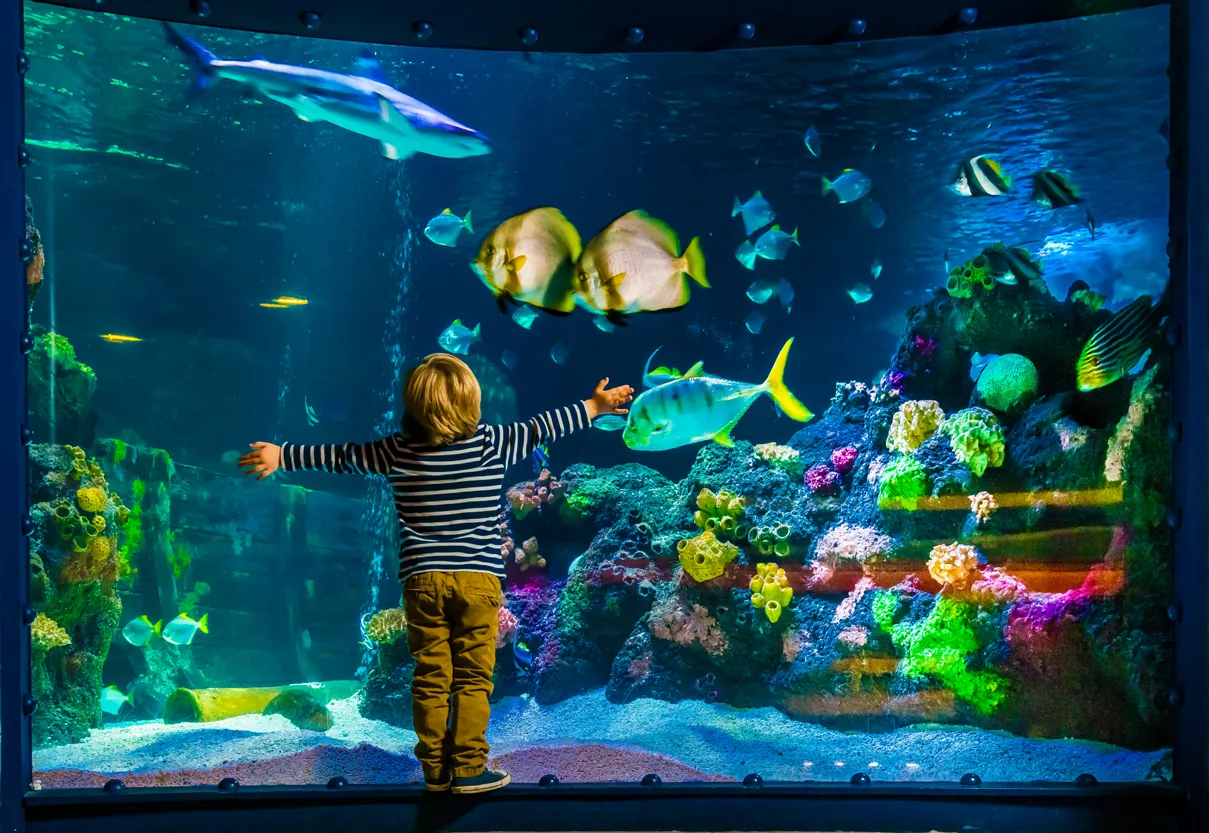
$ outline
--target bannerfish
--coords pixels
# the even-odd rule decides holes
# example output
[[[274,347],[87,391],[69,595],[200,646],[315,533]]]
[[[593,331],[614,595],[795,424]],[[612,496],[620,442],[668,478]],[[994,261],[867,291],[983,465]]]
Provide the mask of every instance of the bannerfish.
[[[555,344],[551,349],[551,359],[557,364],[564,365],[569,355],[569,348],[560,342]]]
[[[754,245],[750,241],[746,240],[737,248],[735,255],[736,259],[746,268],[750,270],[754,269],[757,256]]]
[[[182,613],[161,629],[161,634],[164,640],[175,645],[190,645],[198,631],[204,634],[208,634],[208,614],[203,614],[200,620],[194,620],[184,613]]]
[[[1102,308],[1106,300],[1104,295],[1093,290],[1083,280],[1075,280],[1069,289],[1066,297],[1067,302],[1074,302],[1083,304],[1092,311],[1097,311]]]
[[[869,200],[864,204],[863,211],[866,219],[872,228],[879,229],[884,226],[886,219],[885,211],[877,201]]]
[[[119,715],[123,707],[128,704],[133,706],[133,700],[131,696],[123,693],[115,686],[111,685],[102,689],[100,700],[100,705],[103,712],[112,716]]]
[[[573,279],[575,263],[582,253],[581,237],[575,226],[555,207],[541,207],[511,217],[493,229],[482,241],[477,255],[470,265],[480,279],[493,293],[502,312],[506,311],[509,302],[516,301],[534,306],[554,314],[569,314],[575,307]]]
[[[459,218],[447,207],[439,214],[430,220],[424,230],[425,236],[436,244],[449,247],[454,247],[461,232],[464,228],[470,234],[474,233],[471,223],[471,212],[467,211],[463,218]]]
[[[795,294],[793,287],[786,279],[782,278],[778,282],[776,286],[776,293],[779,301],[787,310],[791,307]]]
[[[122,634],[128,643],[137,647],[143,647],[150,641],[152,637],[161,634],[162,620],[153,624],[146,615],[130,620],[122,630]]]
[[[870,271],[871,275],[874,280],[878,279],[883,269],[883,265],[880,260],[881,259],[875,257],[871,264]]]
[[[982,253],[988,260],[990,273],[998,283],[1009,285],[1016,285],[1022,280],[1027,283],[1041,279],[1041,264],[1033,260],[1029,252],[1021,247],[1008,248],[1000,241],[984,249]]]
[[[799,245],[797,234],[799,230],[795,228],[792,234],[787,234],[781,230],[779,226],[775,225],[758,238],[755,244],[755,252],[760,257],[771,260],[783,260],[787,255],[790,245]]]
[[[596,327],[603,332],[608,333],[613,333],[616,329],[616,325],[603,316],[595,316],[592,321]]]
[[[756,304],[765,304],[772,296],[774,291],[772,285],[763,280],[756,280],[751,283],[746,292],[747,297]]]
[[[960,195],[969,197],[998,196],[1006,194],[1010,188],[1011,178],[1003,173],[1001,166],[993,159],[984,155],[979,155],[963,161],[959,166],[955,180],[952,185],[953,190]]]
[[[471,345],[481,337],[481,323],[472,330],[467,328],[456,318],[453,323],[443,330],[438,338],[438,345],[452,354],[468,355]]]
[[[841,204],[853,202],[866,195],[871,189],[872,181],[870,177],[859,170],[846,169],[833,182],[825,176],[822,177],[822,195],[826,196],[829,192],[834,192]]]
[[[989,363],[998,357],[998,354],[991,354],[983,355],[976,351],[971,358],[970,376],[971,380],[976,382],[984,369]]]
[[[758,335],[761,332],[766,319],[764,314],[757,311],[752,311],[746,318],[744,323],[747,330],[754,335]]]
[[[1113,315],[1113,317],[1096,329],[1085,345],[1076,364],[1076,380],[1079,391],[1087,392],[1106,386],[1122,378],[1134,368],[1153,345],[1160,322],[1167,315],[1166,292],[1159,303],[1155,305],[1149,295],[1142,295]]]
[[[100,336],[101,339],[107,342],[114,343],[137,343],[142,341],[142,338],[126,335],[107,333]]]
[[[464,158],[491,153],[491,145],[487,137],[390,86],[379,61],[367,51],[358,58],[353,72],[344,73],[271,62],[260,58],[250,61],[222,60],[169,24],[163,24],[168,40],[193,64],[196,74],[190,95],[198,95],[222,77],[244,84],[253,94],[287,105],[303,122],[324,122],[379,141],[384,157],[399,161],[418,153],[447,158]]]
[[[501,356],[501,363],[508,369],[514,369],[519,360],[517,354],[512,349],[506,349]]]
[[[524,329],[529,330],[539,315],[530,307],[526,306],[522,306],[515,309],[511,316],[513,321]]]
[[[1065,177],[1053,171],[1046,170],[1035,174],[1033,178],[1033,201],[1047,208],[1055,209],[1069,206],[1085,201],[1078,194],[1077,189],[1069,183]]]
[[[732,217],[741,216],[745,229],[745,233],[749,237],[757,231],[775,220],[776,215],[771,205],[762,195],[760,191],[756,191],[746,203],[741,203],[738,197],[735,197],[732,212]]]
[[[805,145],[811,154],[816,158],[821,155],[821,137],[813,123],[807,130],[804,137]]]
[[[694,237],[681,255],[678,235],[669,225],[640,210],[634,210],[616,219],[594,237],[585,247],[575,267],[576,299],[579,304],[595,314],[605,315],[615,323],[620,323],[625,315],[646,311],[658,311],[678,309],[688,303],[691,292],[689,279],[708,289],[704,256],[699,238]]]
[[[731,431],[761,395],[768,394],[784,414],[799,422],[807,422],[813,415],[785,386],[783,376],[789,350],[793,342],[791,337],[782,348],[767,379],[758,384],[743,383],[705,374],[699,362],[681,377],[644,391],[635,398],[626,417],[614,415],[599,418],[594,425],[605,430],[623,429],[623,439],[627,446],[636,450],[659,451],[712,440],[726,447],[734,446]]]
[[[873,297],[873,293],[870,287],[863,283],[859,283],[847,290],[847,293],[856,305],[862,304],[868,301]]]

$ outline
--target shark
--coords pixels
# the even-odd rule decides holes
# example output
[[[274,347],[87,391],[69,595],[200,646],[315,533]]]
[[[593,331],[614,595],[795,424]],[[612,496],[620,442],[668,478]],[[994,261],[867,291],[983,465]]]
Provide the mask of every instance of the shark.
[[[198,96],[220,78],[244,84],[251,94],[287,105],[303,122],[324,122],[379,141],[384,157],[399,161],[420,153],[445,158],[463,158],[488,154],[492,148],[488,137],[390,86],[379,60],[366,50],[357,59],[352,72],[345,73],[272,62],[259,57],[251,61],[223,60],[166,22],[163,25],[169,42],[180,50],[197,71],[189,95]]]

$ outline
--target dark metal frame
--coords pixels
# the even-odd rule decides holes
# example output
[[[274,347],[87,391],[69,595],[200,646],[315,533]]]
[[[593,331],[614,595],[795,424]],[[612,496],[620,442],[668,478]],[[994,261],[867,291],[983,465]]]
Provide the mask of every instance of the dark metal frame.
[[[1170,698],[1176,708],[1175,785],[941,784],[846,784],[516,786],[479,800],[453,800],[409,787],[302,787],[73,790],[31,792],[29,623],[26,392],[27,321],[23,266],[16,252],[23,230],[22,6],[20,0],[0,0],[0,253],[5,251],[0,303],[0,564],[0,833],[77,831],[134,833],[172,829],[348,831],[412,828],[452,830],[927,830],[1130,831],[1209,831],[1209,475],[1209,191],[1209,131],[1204,95],[1209,76],[1209,0],[1174,0],[1171,4],[1171,271],[1174,366],[1173,404],[1175,579],[1176,680]],[[308,0],[63,0],[59,5],[258,31],[451,48],[580,51],[672,51],[807,44],[940,33],[962,27],[1015,25],[1154,4],[1155,0],[1108,0],[1093,9],[1075,0],[985,0],[972,24],[958,5],[936,0],[853,0],[847,3],[737,4],[732,0],[667,1],[658,6],[634,0],[537,0],[521,5],[478,3],[472,13],[446,0],[418,0],[396,14],[376,0],[346,0],[311,6]]]

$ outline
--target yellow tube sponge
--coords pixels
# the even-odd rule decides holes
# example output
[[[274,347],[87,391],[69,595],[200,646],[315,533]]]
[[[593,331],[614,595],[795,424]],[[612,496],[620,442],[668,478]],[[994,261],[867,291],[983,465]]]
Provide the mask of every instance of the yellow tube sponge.
[[[93,487],[87,487],[77,490],[76,496],[77,504],[82,511],[93,513],[102,511],[105,507],[107,501],[107,497],[105,491],[99,488]]]
[[[938,402],[931,400],[912,400],[903,403],[894,414],[886,445],[891,450],[906,454],[913,452],[937,431],[944,419],[944,413]]]
[[[738,556],[738,548],[730,543],[719,541],[713,532],[707,530],[694,538],[682,540],[678,543],[679,560],[686,573],[698,582],[705,582],[721,576],[727,564]]]
[[[770,621],[775,623],[779,618],[784,608],[791,602],[793,595],[786,571],[773,563],[758,563],[756,574],[748,585],[752,593],[751,601],[754,608],[763,610]]]

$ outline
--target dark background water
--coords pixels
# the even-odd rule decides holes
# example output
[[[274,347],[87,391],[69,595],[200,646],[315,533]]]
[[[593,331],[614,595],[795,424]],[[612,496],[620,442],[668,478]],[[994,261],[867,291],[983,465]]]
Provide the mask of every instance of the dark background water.
[[[374,141],[324,124],[300,123],[283,105],[244,99],[234,82],[221,81],[199,99],[186,99],[189,71],[154,23],[27,4],[27,137],[40,144],[27,182],[47,245],[49,286],[38,299],[34,321],[56,327],[97,370],[100,435],[139,438],[185,461],[217,466],[222,455],[257,439],[304,442],[364,440],[391,420],[399,369],[437,348],[437,336],[455,317],[484,331],[473,351],[495,362],[510,348],[521,360],[507,375],[523,415],[588,395],[601,375],[637,386],[646,355],[662,344],[661,361],[746,381],[762,381],[785,338],[795,337],[786,382],[813,411],[822,413],[838,381],[869,379],[886,365],[908,309],[941,282],[946,249],[955,265],[998,239],[1042,252],[1047,280],[1057,295],[1079,277],[1120,304],[1165,282],[1167,179],[1158,127],[1168,108],[1166,11],[1163,7],[1035,27],[836,47],[641,56],[516,55],[392,47],[375,49],[395,86],[493,138],[495,153],[478,159],[385,161]],[[673,315],[636,316],[627,330],[603,334],[586,314],[539,319],[528,332],[502,316],[467,264],[484,232],[513,213],[546,203],[560,207],[587,240],[616,215],[640,207],[673,225],[683,242],[701,236],[713,289],[695,289],[689,306]],[[270,59],[343,71],[362,49],[357,45],[191,28],[185,30],[221,57]],[[802,242],[783,262],[762,261],[749,273],[732,256],[744,233],[730,206],[759,188]],[[617,434],[588,433],[554,447],[554,465],[639,461],[683,477],[697,448],[655,454],[628,451]],[[961,158],[993,153],[1017,182],[1011,198],[970,201],[946,189]],[[1052,213],[1027,202],[1030,175],[1046,166],[1063,170],[1083,189],[1102,232],[1091,241],[1081,207]],[[888,220],[874,231],[857,206],[819,196],[819,177],[850,166],[867,172]],[[754,337],[742,325],[754,305],[743,294],[754,278],[790,280],[797,297],[789,314],[770,301],[764,330]],[[477,234],[449,250],[422,236],[427,220],[445,208],[472,213]],[[797,427],[760,401],[734,431],[738,439],[785,441]],[[302,397],[348,405],[347,420],[308,427]],[[282,293],[309,298],[305,308],[268,311],[257,306]],[[821,159],[807,153],[802,134],[813,123],[824,137]],[[846,291],[859,281],[874,288],[873,301],[856,307]],[[141,344],[111,345],[98,339],[108,331],[140,336]],[[549,349],[560,342],[571,349],[565,367],[552,362]],[[875,255],[886,267],[877,282],[868,273]]]

